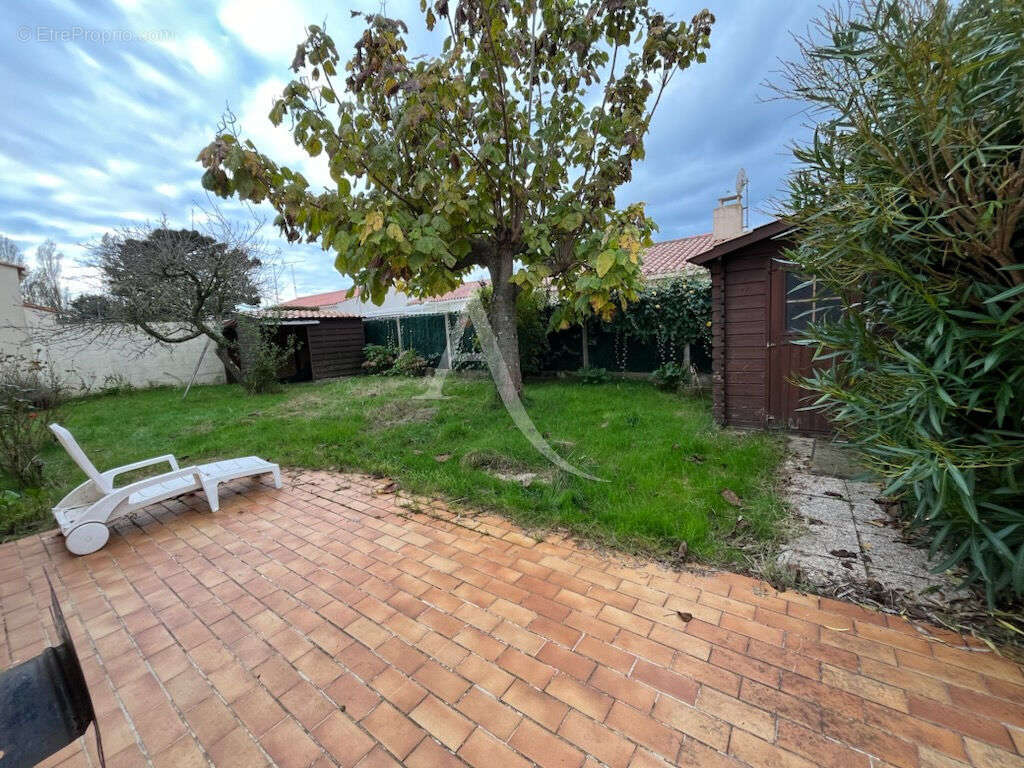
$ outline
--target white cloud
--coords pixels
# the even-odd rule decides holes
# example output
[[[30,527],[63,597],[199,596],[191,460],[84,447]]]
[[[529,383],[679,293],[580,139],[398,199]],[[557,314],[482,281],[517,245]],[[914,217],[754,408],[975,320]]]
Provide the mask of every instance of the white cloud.
[[[240,40],[249,49],[256,54],[285,66],[292,60],[296,46],[305,38],[305,27],[309,23],[303,10],[290,0],[228,0],[220,5],[217,16],[222,26]]]
[[[112,174],[122,176],[128,176],[133,174],[139,170],[139,166],[137,162],[114,157],[106,159],[106,164],[108,171]]]
[[[29,178],[34,185],[49,188],[57,188],[64,184],[63,179],[52,174],[46,173],[32,173]]]
[[[206,38],[197,34],[190,34],[181,38],[175,37],[158,43],[164,48],[194,69],[196,73],[206,78],[217,78],[223,74],[225,65],[222,57]]]
[[[125,57],[137,78],[179,97],[187,95],[187,91],[178,83],[149,64],[130,54],[126,54]]]
[[[172,198],[176,197],[179,193],[179,188],[171,184],[163,183],[154,186],[154,190],[158,193],[167,197]]]

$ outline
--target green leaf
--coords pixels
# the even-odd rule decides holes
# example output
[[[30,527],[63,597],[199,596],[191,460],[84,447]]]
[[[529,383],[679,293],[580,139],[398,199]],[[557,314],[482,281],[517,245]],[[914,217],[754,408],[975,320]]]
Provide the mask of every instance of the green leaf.
[[[604,250],[598,256],[596,264],[596,269],[598,277],[604,277],[616,263],[616,253],[611,250]]]

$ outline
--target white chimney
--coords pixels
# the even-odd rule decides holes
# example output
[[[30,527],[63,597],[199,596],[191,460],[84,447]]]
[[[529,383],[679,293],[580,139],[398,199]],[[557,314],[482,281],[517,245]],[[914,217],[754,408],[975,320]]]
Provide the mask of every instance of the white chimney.
[[[744,208],[741,194],[719,198],[719,205],[713,210],[713,223],[712,234],[715,241],[727,240],[743,233]]]

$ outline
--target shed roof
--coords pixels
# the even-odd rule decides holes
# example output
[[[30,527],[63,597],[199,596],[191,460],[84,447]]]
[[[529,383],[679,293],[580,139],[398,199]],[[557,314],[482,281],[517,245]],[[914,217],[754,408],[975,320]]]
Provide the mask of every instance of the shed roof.
[[[703,265],[715,259],[722,257],[745,247],[763,240],[774,238],[790,230],[793,226],[781,219],[776,220],[760,226],[748,232],[727,240],[720,241],[712,247],[692,259],[692,263]]]
[[[10,262],[4,261],[0,261],[0,266],[4,266],[13,268],[18,269],[19,273],[23,273],[27,271],[27,267],[25,265],[15,264]]]

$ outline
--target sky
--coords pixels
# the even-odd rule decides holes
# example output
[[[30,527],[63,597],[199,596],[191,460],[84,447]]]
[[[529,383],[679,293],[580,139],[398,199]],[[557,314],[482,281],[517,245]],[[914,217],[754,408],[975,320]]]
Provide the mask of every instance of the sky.
[[[5,0],[0,7],[0,88],[5,108],[0,124],[0,233],[14,240],[33,265],[35,248],[51,238],[66,255],[65,274],[72,294],[96,290],[95,278],[81,262],[87,244],[118,227],[156,221],[165,214],[174,226],[191,226],[207,203],[195,154],[212,139],[226,106],[238,117],[240,131],[277,162],[300,168],[313,183],[330,183],[324,167],[310,160],[293,144],[285,126],[274,128],[266,117],[273,100],[290,78],[288,66],[308,23],[324,23],[344,56],[363,28],[350,10],[378,11],[381,0],[244,0],[194,1],[100,0],[78,3],[68,0]],[[775,100],[765,82],[778,79],[779,62],[796,56],[791,33],[802,33],[819,11],[819,0],[653,0],[651,4],[682,20],[706,5],[716,16],[708,60],[677,75],[661,103],[647,142],[647,158],[635,167],[633,180],[617,192],[620,206],[642,200],[659,227],[658,241],[711,231],[711,212],[719,197],[732,193],[739,167],[749,175],[750,224],[765,223],[784,195],[785,177],[793,166],[789,146],[807,133],[798,103]],[[288,245],[272,226],[273,212],[267,207],[264,233],[286,266],[275,289],[280,300],[350,286],[352,281],[333,270],[333,257],[315,245]],[[410,53],[435,51],[438,41],[422,24],[418,0],[387,0],[386,11],[410,23]],[[231,215],[251,216],[237,206],[225,205]]]

